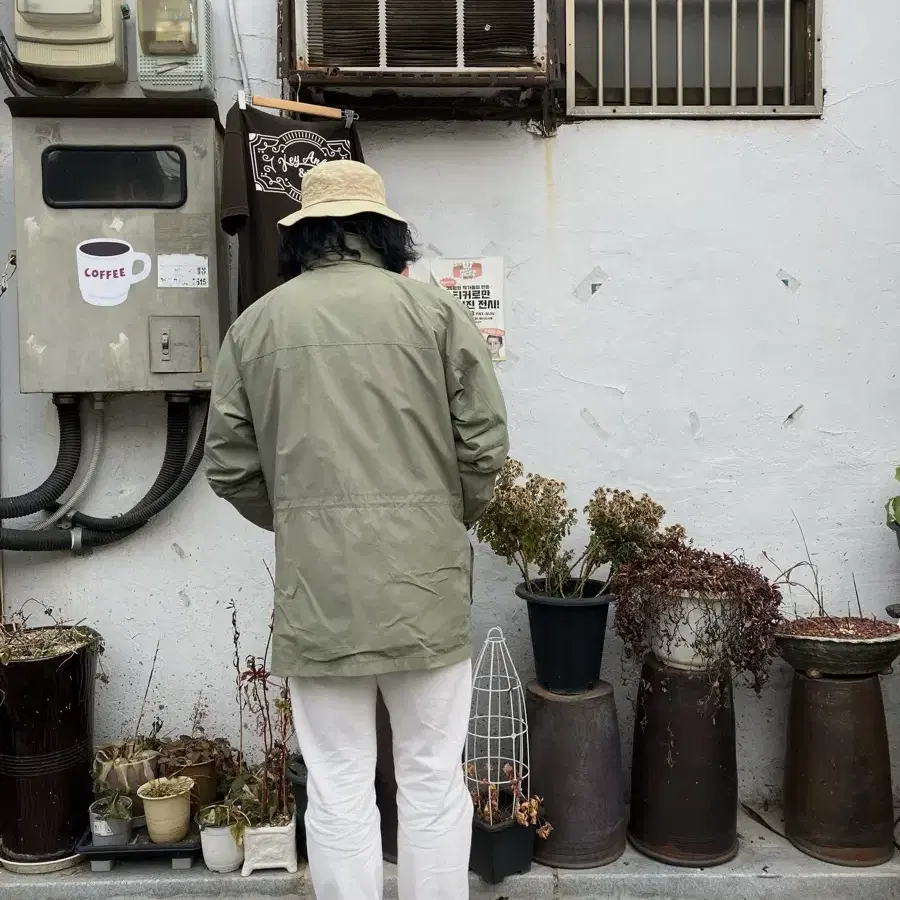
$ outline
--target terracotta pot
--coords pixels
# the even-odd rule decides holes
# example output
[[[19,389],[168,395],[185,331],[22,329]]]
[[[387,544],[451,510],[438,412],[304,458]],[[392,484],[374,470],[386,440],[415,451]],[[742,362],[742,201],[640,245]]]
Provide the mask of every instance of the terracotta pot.
[[[147,796],[147,790],[169,779],[159,779],[149,782],[141,787],[138,792],[143,801],[147,827],[151,842],[159,844],[169,844],[176,843],[184,839],[188,833],[190,825],[190,799],[194,784],[191,778],[185,778],[181,791],[173,796],[161,797]]]
[[[298,871],[296,840],[296,819],[285,826],[269,826],[249,828],[244,832],[244,859],[242,875],[247,876],[256,870],[267,869],[286,869],[291,875]]]
[[[169,777],[184,776],[190,777],[196,783],[191,795],[191,818],[195,817],[200,810],[215,803],[217,790],[217,775],[214,759],[209,761],[190,766],[176,767],[169,765],[164,766],[165,771],[161,773]]]
[[[697,597],[686,594],[672,599],[672,607],[666,619],[657,623],[651,635],[651,648],[657,659],[669,666],[688,671],[705,671],[708,667],[708,650],[706,655],[696,647],[697,637],[702,635],[712,622],[722,623],[723,618],[729,615],[728,597],[722,596]],[[721,650],[720,644],[714,650]]]

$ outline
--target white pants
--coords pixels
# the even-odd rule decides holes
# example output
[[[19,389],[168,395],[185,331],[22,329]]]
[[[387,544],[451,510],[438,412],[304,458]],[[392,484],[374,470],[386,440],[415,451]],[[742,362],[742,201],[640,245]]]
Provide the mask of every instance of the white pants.
[[[398,900],[466,900],[468,896],[468,866],[472,829],[473,806],[464,782],[461,759],[467,733],[471,691],[471,661],[466,661],[446,668],[368,677],[291,678],[289,682],[297,735],[308,774],[308,808],[305,819],[310,872],[317,900],[382,900],[383,872],[379,814],[376,807],[374,785],[377,752],[375,726],[377,689],[381,691],[391,719],[399,821],[398,846]]]

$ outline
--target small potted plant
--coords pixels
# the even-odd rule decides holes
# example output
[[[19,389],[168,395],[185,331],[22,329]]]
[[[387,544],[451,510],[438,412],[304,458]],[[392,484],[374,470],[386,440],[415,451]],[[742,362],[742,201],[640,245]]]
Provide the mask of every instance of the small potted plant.
[[[614,581],[618,602],[614,625],[628,656],[641,660],[649,650],[668,666],[707,673],[712,688],[729,683],[731,674],[743,674],[758,694],[764,684],[776,651],[775,636],[781,622],[781,591],[754,566],[744,560],[698,548],[673,531],[666,539],[620,569]]]
[[[256,870],[282,868],[293,874],[298,870],[295,807],[288,774],[289,742],[294,733],[289,691],[286,681],[274,678],[269,670],[268,657],[273,631],[273,618],[270,617],[268,638],[263,657],[249,656],[241,663],[240,638],[235,607],[232,601],[230,607],[234,650],[233,663],[235,670],[239,725],[242,734],[245,715],[253,721],[263,749],[263,761],[259,766],[248,767],[241,742],[238,752],[238,773],[231,786],[227,799],[246,816],[247,824],[243,834],[244,856],[242,875],[247,876]]]
[[[159,752],[162,746],[160,735],[163,725],[159,717],[154,718],[149,734],[142,734],[141,729],[155,672],[160,646],[157,642],[146,686],[133,733],[129,738],[100,747],[97,751],[94,759],[93,774],[95,785],[101,785],[103,790],[128,796],[132,801],[132,826],[137,828],[146,826],[142,799],[138,796],[138,788],[159,776]]]
[[[190,827],[190,812],[191,794],[194,788],[194,781],[186,776],[178,776],[171,778],[158,778],[143,784],[138,790],[138,795],[144,803],[146,823],[151,842],[158,844],[174,844],[183,840],[188,834]]]
[[[807,595],[814,603],[814,614],[780,622],[776,637],[779,651],[787,663],[810,678],[826,676],[865,676],[886,672],[900,653],[900,625],[864,615],[854,576],[856,616],[848,603],[847,616],[828,614],[818,571],[803,535],[806,558],[780,573],[777,580],[789,588],[799,590]],[[805,571],[811,584],[798,580]]]
[[[566,694],[583,693],[597,684],[600,675],[609,604],[615,599],[612,589],[617,570],[671,534],[683,534],[680,525],[661,530],[664,509],[645,495],[639,498],[626,491],[598,488],[584,510],[589,530],[587,544],[580,554],[564,546],[577,520],[577,511],[566,502],[564,482],[529,473],[525,481],[522,462],[510,458],[499,475],[491,504],[475,529],[476,537],[517,567],[523,579],[515,593],[528,604],[531,638],[538,681],[550,691]],[[595,577],[605,565],[610,570],[606,581]]]
[[[130,797],[114,792],[101,790],[97,798],[89,808],[89,815],[93,846],[121,846],[129,843],[132,835],[132,801]]]
[[[551,831],[551,824],[542,818],[542,798],[537,796],[528,797],[523,791],[519,775],[512,765],[508,763],[504,766],[502,776],[496,781],[480,780],[470,791],[475,813],[469,868],[489,884],[496,885],[509,875],[526,873],[530,870],[534,854],[535,837],[546,839]],[[475,773],[475,765],[470,764],[467,773],[471,780]]]
[[[200,829],[201,845],[205,865],[212,871],[218,873],[229,873],[235,871],[242,866],[244,859],[243,838],[249,819],[236,804],[231,802],[220,802],[206,807],[197,814],[197,822]]]
[[[103,785],[106,791],[129,797],[132,801],[133,827],[142,827],[146,824],[143,803],[138,794],[138,788],[159,776],[158,765],[159,751],[153,748],[157,745],[156,736],[151,732],[151,736],[134,738],[102,746],[97,751],[94,761],[94,781]]]
[[[288,776],[288,741],[293,732],[290,703],[287,685],[282,685],[276,699],[272,703],[262,686],[270,677],[264,661],[250,656],[244,675],[248,711],[255,716],[264,746],[264,761],[245,778],[235,800],[248,818],[249,824],[244,833],[244,859],[242,875],[246,876],[259,869],[282,868],[293,874],[297,871],[296,819],[293,795]]]

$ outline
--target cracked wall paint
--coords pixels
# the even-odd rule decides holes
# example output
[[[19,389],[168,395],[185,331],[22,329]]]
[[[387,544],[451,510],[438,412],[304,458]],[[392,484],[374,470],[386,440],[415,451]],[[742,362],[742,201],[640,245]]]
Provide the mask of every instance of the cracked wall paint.
[[[898,455],[896,419],[900,405],[897,229],[900,135],[900,85],[896,80],[900,25],[891,0],[869,0],[864,17],[852,0],[828,0],[824,41],[829,107],[824,121],[604,121],[564,125],[549,142],[505,122],[360,124],[367,159],[384,174],[391,204],[410,218],[427,253],[479,255],[492,244],[508,262],[509,337],[517,355],[499,369],[510,412],[513,451],[533,470],[567,481],[571,503],[580,507],[601,484],[647,491],[703,545],[726,552],[739,547],[760,566],[764,550],[786,565],[804,555],[792,510],[802,523],[829,596],[837,605],[853,595],[851,571],[857,571],[865,611],[881,615],[900,584],[900,554],[881,517]],[[5,561],[6,601],[15,606],[34,595],[74,619],[87,619],[104,633],[110,684],[98,689],[97,739],[112,738],[132,724],[154,648],[168,621],[179,622],[176,636],[162,645],[152,699],[166,704],[166,728],[187,728],[196,688],[210,696],[210,730],[228,733],[233,727],[232,700],[220,688],[230,677],[229,599],[235,598],[246,652],[261,652],[272,594],[262,560],[272,560],[271,542],[213,497],[199,476],[175,505],[127,543],[80,558],[58,557],[49,562],[9,555]],[[52,469],[57,451],[55,417],[46,397],[19,395],[15,280],[0,306],[0,417],[4,495],[31,488]],[[107,456],[83,507],[102,516],[124,511],[150,488],[163,456],[165,408],[161,397],[111,400]],[[741,689],[736,695],[742,797],[763,797],[779,792],[789,672],[778,663],[761,700]],[[514,595],[515,573],[478,547],[473,612],[478,643],[490,625],[501,624],[523,677],[531,675],[527,612]],[[254,92],[277,96],[273,8],[259,0],[239,4],[248,64]],[[0,260],[16,244],[8,110],[0,103]],[[610,634],[602,675],[614,684],[628,762],[635,680],[620,664],[620,643]],[[214,11],[218,103],[225,113],[239,84],[226,15]],[[612,275],[589,302],[579,302],[572,290],[598,265]],[[900,715],[889,715],[895,783],[900,784]],[[900,710],[900,677],[883,681],[888,710]],[[796,426],[780,426],[801,399],[808,408]],[[12,4],[0,5],[0,28],[12,35]],[[780,268],[803,284],[794,294],[775,276]],[[693,432],[690,410],[702,423],[702,440]]]

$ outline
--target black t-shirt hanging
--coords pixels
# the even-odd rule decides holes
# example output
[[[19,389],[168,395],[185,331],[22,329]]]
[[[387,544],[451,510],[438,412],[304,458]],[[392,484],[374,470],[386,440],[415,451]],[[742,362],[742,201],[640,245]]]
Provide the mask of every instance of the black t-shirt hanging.
[[[239,288],[238,311],[242,312],[259,298],[282,283],[277,274],[277,253],[279,244],[278,221],[296,210],[301,205],[301,182],[304,172],[322,162],[338,159],[364,160],[356,126],[347,127],[343,121],[300,121],[266,113],[252,107],[242,110],[236,103],[227,114],[224,144],[221,226],[229,234],[239,236]]]

